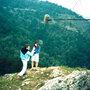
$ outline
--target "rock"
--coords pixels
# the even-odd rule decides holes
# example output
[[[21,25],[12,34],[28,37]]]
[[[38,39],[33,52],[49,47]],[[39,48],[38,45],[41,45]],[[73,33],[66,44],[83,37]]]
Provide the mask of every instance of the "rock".
[[[44,86],[39,89],[40,90],[56,90],[56,87],[60,87],[58,86],[59,84],[57,83],[62,82],[63,79],[59,77],[46,81]]]
[[[25,79],[22,83],[21,87],[22,86],[27,85],[30,83],[30,79]]]
[[[89,88],[90,86],[90,70],[88,70],[87,73],[87,82]]]
[[[59,76],[63,74],[62,70],[61,72],[57,67],[56,69],[52,69],[54,70],[52,71],[50,77],[55,77]]]
[[[14,79],[13,78],[16,74],[17,73],[13,74],[6,74],[2,77],[9,80],[10,80]]]
[[[55,67],[49,67],[48,70],[50,70],[51,74],[50,75],[51,78],[54,78],[62,75],[63,77],[63,72],[60,68],[59,66]]]
[[[17,89],[20,90],[21,90],[21,88]]]
[[[89,70],[87,71],[74,71],[70,74],[64,77],[58,77],[47,81],[44,86],[43,86],[38,90],[90,90],[90,71]]]

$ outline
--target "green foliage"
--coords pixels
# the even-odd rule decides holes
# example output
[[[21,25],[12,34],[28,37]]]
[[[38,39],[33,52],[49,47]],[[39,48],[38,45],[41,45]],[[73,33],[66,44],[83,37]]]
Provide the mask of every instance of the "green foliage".
[[[43,2],[28,0],[1,0],[0,3],[0,59],[2,63],[4,59],[6,62],[13,63],[14,67],[15,65],[17,66],[13,68],[17,68],[19,56],[19,52],[23,45],[27,43],[28,43],[31,45],[31,49],[32,49],[34,42],[34,41],[39,39],[41,44],[42,44],[41,48],[40,61],[40,66],[47,66],[65,65],[74,67],[78,66],[90,68],[90,54],[90,47],[89,49],[90,43],[90,23],[87,21],[66,21],[68,20],[63,21],[57,20],[44,25],[43,20],[43,18],[46,13],[47,13],[53,18],[78,18],[83,19],[82,17],[71,11],[67,9],[48,2]],[[12,62],[16,60],[16,62],[14,63]]]

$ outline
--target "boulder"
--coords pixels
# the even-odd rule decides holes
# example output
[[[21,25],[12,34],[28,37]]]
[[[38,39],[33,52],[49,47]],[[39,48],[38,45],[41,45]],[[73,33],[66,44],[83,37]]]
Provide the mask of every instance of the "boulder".
[[[43,86],[38,90],[90,90],[90,70],[86,71],[74,71],[70,74],[64,77],[60,77],[54,78],[50,80],[46,81],[47,82],[43,85],[45,86]]]

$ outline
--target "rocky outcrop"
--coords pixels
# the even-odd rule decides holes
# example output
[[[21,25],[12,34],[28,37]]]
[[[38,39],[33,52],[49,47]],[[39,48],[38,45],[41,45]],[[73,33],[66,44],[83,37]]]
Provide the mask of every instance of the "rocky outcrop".
[[[66,76],[62,77],[58,77],[47,81],[45,82],[44,86],[43,86],[38,90],[90,90],[90,70],[86,71],[74,71],[70,74]]]

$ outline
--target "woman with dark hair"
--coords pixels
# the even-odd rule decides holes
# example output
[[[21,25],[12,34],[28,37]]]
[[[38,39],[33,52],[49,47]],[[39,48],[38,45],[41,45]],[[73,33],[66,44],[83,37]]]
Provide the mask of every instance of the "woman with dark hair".
[[[23,66],[21,72],[18,73],[19,76],[23,76],[26,72],[27,68],[27,62],[29,61],[30,57],[31,56],[32,56],[31,52],[29,51],[30,49],[30,47],[27,43],[20,51],[20,57],[23,64]]]
[[[39,59],[40,47],[38,43],[39,42],[35,42],[34,46],[32,50],[33,55],[31,59],[32,63],[31,67],[32,65],[32,69],[33,68],[35,64],[36,69],[38,67]]]

